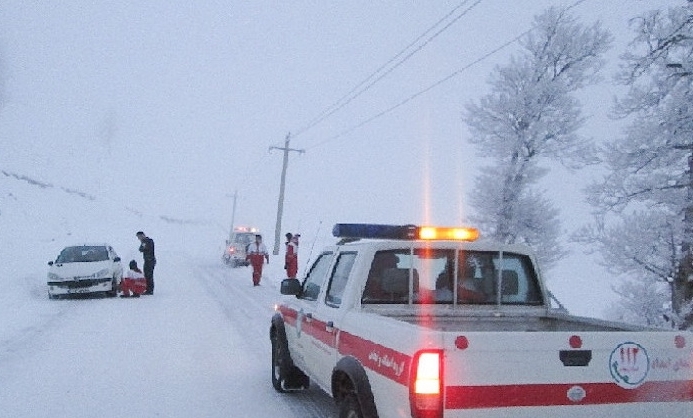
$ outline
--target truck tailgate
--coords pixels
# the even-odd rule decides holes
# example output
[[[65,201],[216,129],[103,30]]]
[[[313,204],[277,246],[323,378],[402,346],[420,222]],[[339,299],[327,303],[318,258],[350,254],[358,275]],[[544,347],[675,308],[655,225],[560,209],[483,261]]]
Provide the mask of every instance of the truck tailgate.
[[[691,352],[693,337],[685,332],[675,337],[670,333],[654,332],[490,332],[444,333],[446,355],[444,369],[446,417],[480,417],[499,408],[504,408],[503,417],[527,417],[555,416],[559,410],[561,417],[614,416],[623,416],[624,411],[630,411],[628,417],[681,416],[693,416],[693,359]],[[565,415],[572,410],[575,415]]]

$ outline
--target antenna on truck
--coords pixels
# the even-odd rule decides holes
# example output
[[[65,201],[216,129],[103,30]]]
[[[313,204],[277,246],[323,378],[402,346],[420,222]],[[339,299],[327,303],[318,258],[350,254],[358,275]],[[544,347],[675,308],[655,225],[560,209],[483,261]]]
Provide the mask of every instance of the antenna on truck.
[[[307,258],[306,259],[306,265],[304,269],[304,273],[306,273],[311,259],[313,250],[319,234],[320,228],[321,230],[322,221],[319,221],[319,223],[316,231],[315,236],[311,245],[309,254]]]

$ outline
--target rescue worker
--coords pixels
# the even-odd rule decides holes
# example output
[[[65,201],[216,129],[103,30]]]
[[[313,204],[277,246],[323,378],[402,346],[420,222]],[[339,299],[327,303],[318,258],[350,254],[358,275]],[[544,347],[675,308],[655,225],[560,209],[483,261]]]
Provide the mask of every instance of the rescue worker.
[[[154,290],[154,280],[153,276],[154,268],[156,263],[154,241],[150,238],[146,236],[144,232],[139,231],[135,234],[141,243],[139,249],[143,254],[144,263],[143,264],[143,272],[146,279],[147,289],[143,294],[152,295]]]
[[[141,270],[139,269],[135,260],[131,260],[129,264],[129,269],[123,275],[121,282],[121,290],[122,292],[121,297],[125,298],[128,297],[138,297],[147,290],[147,285],[145,277]]]
[[[296,278],[298,267],[298,262],[297,258],[298,252],[298,236],[293,236],[290,232],[285,235],[287,240],[286,245],[285,263],[284,267],[287,273],[287,278],[294,279]]]
[[[250,263],[253,269],[252,278],[254,286],[258,286],[261,280],[263,265],[265,260],[269,265],[269,255],[265,246],[262,242],[262,236],[256,233],[255,240],[253,243],[248,244],[246,258]]]

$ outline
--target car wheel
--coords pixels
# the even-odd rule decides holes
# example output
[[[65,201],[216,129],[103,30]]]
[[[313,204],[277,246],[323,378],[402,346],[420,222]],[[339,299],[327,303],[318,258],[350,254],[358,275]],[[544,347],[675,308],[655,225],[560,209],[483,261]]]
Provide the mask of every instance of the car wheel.
[[[116,297],[118,292],[118,284],[116,279],[114,278],[113,278],[111,284],[112,282],[112,289],[106,293],[108,297]]]
[[[364,418],[357,398],[354,393],[348,393],[343,399],[340,403],[339,418]]]

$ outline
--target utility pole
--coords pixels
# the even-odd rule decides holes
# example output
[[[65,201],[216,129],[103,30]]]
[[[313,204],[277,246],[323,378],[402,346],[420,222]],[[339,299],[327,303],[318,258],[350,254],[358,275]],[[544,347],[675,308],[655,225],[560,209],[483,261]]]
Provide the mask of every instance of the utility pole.
[[[233,196],[227,195],[225,196],[229,197],[233,197],[232,215],[229,236],[229,241],[231,238],[232,233],[233,235],[234,227],[235,217],[237,198],[237,190],[235,190]]]
[[[288,156],[290,151],[298,152],[302,154],[306,151],[302,149],[293,149],[289,147],[290,139],[290,133],[288,133],[285,139],[285,143],[284,147],[270,147],[269,150],[276,149],[284,151],[283,160],[283,164],[281,176],[276,223],[275,228],[275,240],[273,252],[274,256],[279,254],[279,252],[281,229],[281,223],[283,211],[283,206],[285,187],[285,182],[288,163]]]

